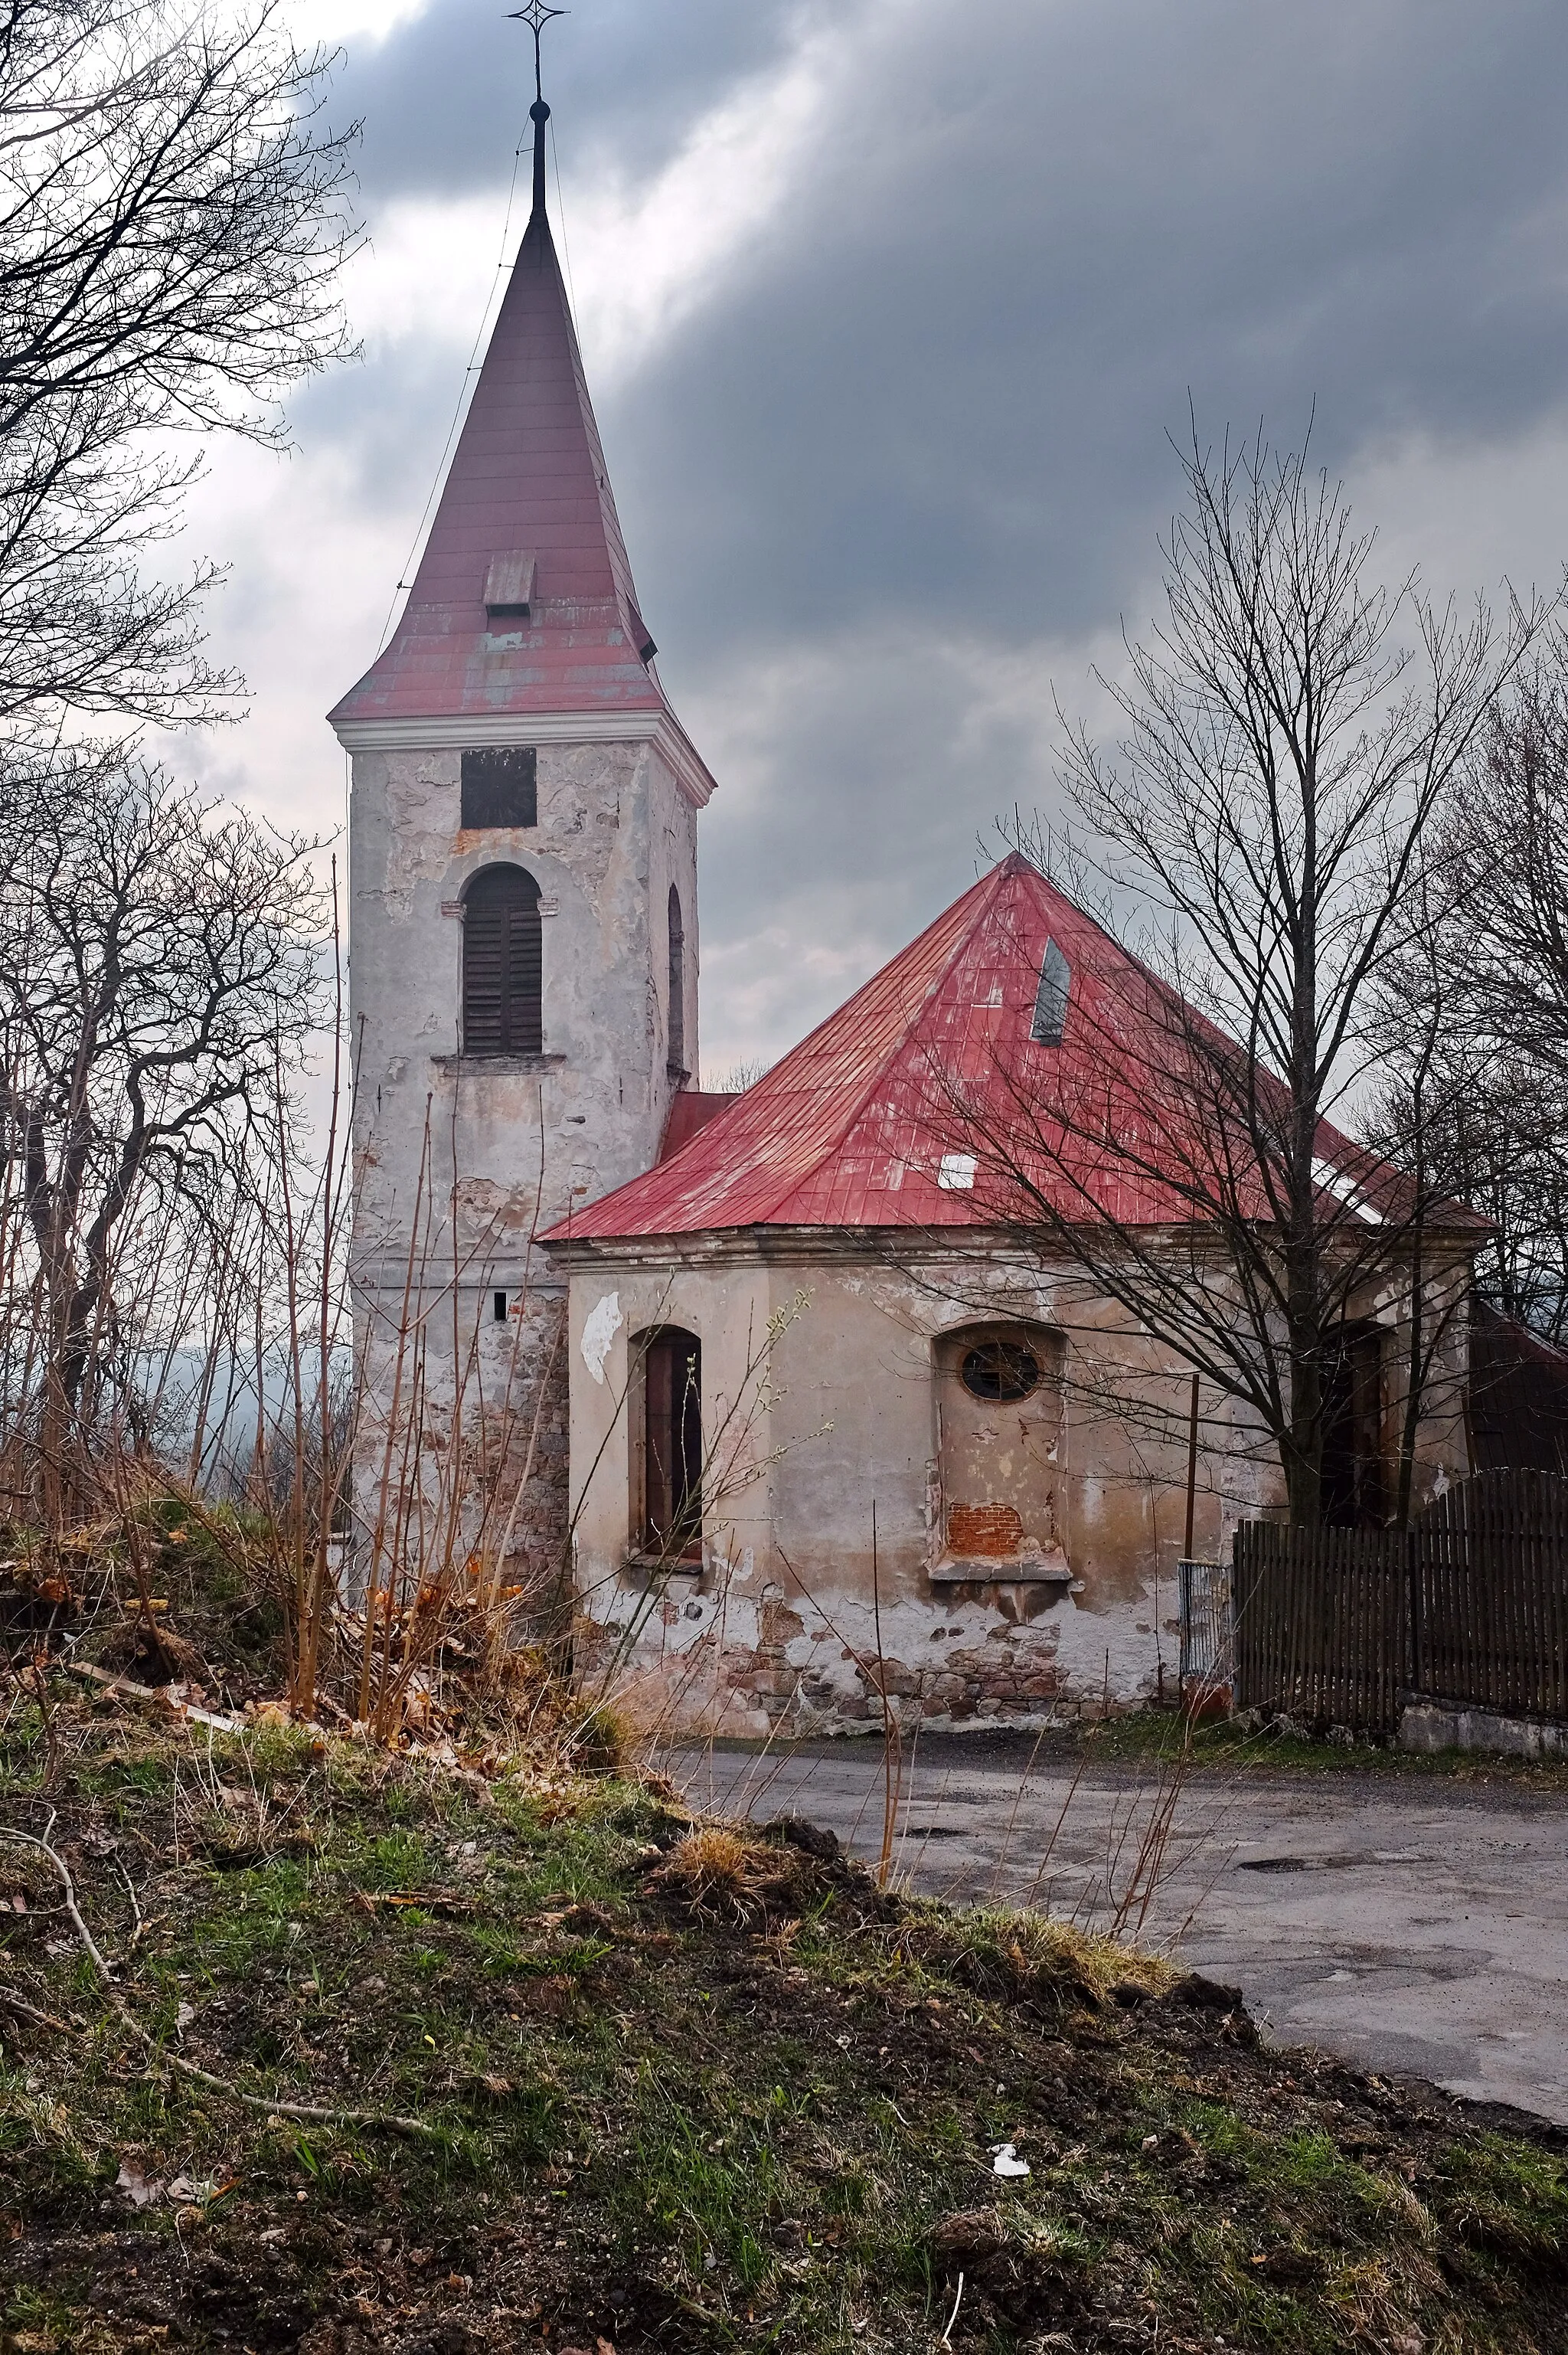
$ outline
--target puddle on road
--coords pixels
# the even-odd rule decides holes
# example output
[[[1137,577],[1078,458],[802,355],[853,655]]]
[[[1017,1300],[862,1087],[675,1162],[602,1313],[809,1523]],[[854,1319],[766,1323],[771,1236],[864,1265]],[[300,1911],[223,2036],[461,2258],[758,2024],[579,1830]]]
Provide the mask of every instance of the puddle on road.
[[[1309,1856],[1291,1855],[1237,1859],[1236,1870],[1271,1874],[1302,1873],[1319,1870],[1348,1870],[1370,1865],[1416,1864],[1429,1860],[1416,1852],[1377,1851],[1365,1854],[1341,1854]]]

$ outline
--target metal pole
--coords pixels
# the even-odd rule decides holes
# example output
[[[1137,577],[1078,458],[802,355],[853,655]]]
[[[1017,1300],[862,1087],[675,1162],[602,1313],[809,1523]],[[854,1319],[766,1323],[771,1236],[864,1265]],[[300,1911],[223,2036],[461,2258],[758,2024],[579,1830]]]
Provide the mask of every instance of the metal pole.
[[[1199,1419],[1199,1375],[1194,1371],[1191,1378],[1190,1418],[1185,1530],[1183,1559],[1190,1561],[1193,1552]]]

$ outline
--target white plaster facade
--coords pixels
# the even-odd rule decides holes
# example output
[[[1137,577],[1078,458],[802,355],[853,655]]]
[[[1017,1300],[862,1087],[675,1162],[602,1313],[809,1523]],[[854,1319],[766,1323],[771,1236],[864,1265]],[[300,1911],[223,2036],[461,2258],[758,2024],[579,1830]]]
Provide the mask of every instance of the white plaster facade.
[[[852,1732],[880,1721],[882,1689],[897,1713],[937,1729],[1038,1724],[1174,1694],[1178,1655],[1176,1565],[1184,1542],[1188,1377],[1167,1352],[1132,1330],[1113,1305],[1085,1300],[1080,1278],[1012,1264],[983,1239],[962,1254],[899,1238],[779,1230],[637,1242],[551,1243],[569,1279],[573,1547],[583,1673],[649,1726],[703,1732]],[[1058,1337],[1060,1384],[1047,1466],[1053,1538],[1026,1561],[970,1565],[980,1574],[960,1577],[948,1548],[953,1464],[975,1460],[953,1445],[949,1337],[992,1324],[1034,1327]],[[632,1415],[639,1335],[673,1324],[702,1341],[704,1556],[700,1571],[642,1564],[636,1547]],[[1277,1462],[1238,1411],[1209,1399],[1204,1408],[1193,1550],[1202,1559],[1224,1559],[1236,1523],[1283,1505]],[[1420,1494],[1468,1470],[1462,1406],[1466,1338],[1457,1322],[1419,1433]],[[1041,1464],[991,1455],[1008,1496],[1027,1497],[1026,1518],[1041,1519]],[[1387,1412],[1399,1411],[1395,1369]]]

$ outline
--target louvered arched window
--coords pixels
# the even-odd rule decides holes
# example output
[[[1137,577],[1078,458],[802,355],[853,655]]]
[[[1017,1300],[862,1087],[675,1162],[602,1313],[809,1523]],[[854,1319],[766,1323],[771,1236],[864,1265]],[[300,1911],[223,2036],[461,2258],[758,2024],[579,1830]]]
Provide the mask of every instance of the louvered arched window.
[[[683,927],[681,905],[676,887],[671,886],[668,902],[668,1036],[667,1066],[670,1077],[679,1080],[685,1076],[683,1007]]]
[[[539,886],[531,875],[515,866],[497,866],[482,871],[469,887],[464,904],[462,976],[463,1052],[471,1055],[542,1053],[542,935]]]

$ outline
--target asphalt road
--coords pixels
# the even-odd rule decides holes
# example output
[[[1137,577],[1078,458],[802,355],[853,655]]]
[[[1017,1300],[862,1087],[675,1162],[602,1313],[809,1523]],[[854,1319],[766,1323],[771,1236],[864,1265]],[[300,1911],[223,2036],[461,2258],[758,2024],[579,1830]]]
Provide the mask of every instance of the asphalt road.
[[[1458,1784],[1349,1771],[1319,1776],[1195,1774],[1162,1801],[1154,1767],[1094,1767],[1041,1757],[1027,1776],[1028,1745],[952,1737],[924,1742],[897,1807],[895,1872],[916,1891],[972,1902],[1004,1896],[1104,1927],[1120,1907],[1126,1926],[1196,1969],[1240,1987],[1257,2022],[1277,2043],[1313,2043],[1372,2070],[1424,2077],[1471,2099],[1511,2104],[1568,2126],[1568,1803],[1503,1784]],[[762,1818],[794,1810],[834,1829],[859,1858],[874,1864],[881,1849],[886,1796],[881,1748],[841,1742],[757,1754],[726,1748],[680,1751],[670,1764],[695,1806]]]

